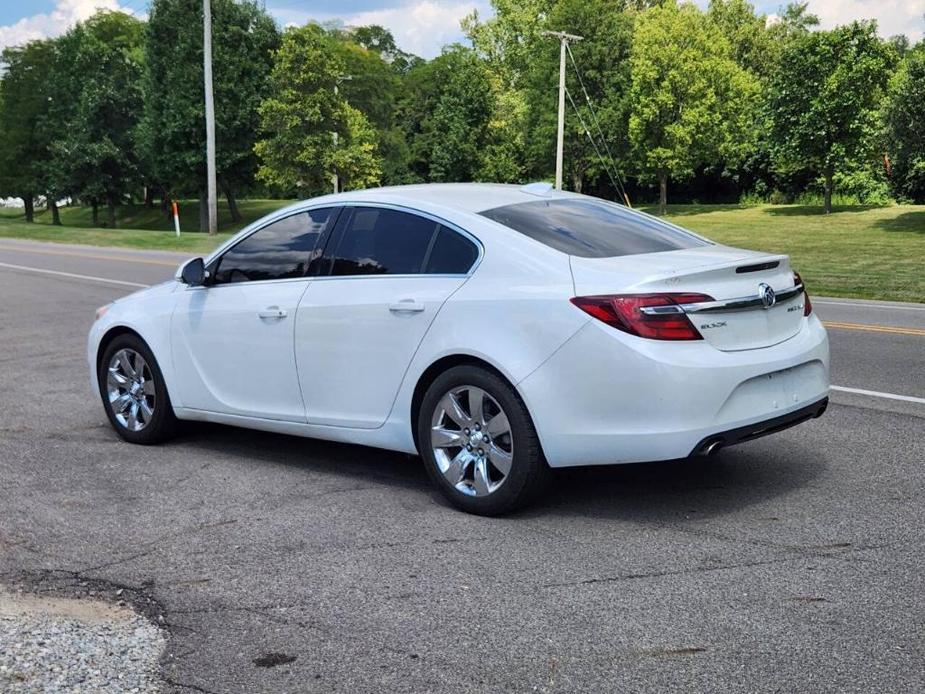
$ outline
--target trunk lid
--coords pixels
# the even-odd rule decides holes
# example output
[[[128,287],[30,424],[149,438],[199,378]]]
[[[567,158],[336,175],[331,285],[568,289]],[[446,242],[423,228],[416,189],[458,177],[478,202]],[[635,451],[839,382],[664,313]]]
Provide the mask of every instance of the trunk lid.
[[[697,293],[709,295],[715,300],[724,301],[759,296],[759,285],[767,284],[778,294],[792,288],[794,280],[788,257],[716,245],[675,251],[608,258],[585,258],[570,256],[576,296],[654,293]],[[793,337],[802,325],[804,299],[802,293],[776,302],[770,308],[728,309],[689,313],[688,317],[707,342],[722,351],[736,351],[768,347]]]

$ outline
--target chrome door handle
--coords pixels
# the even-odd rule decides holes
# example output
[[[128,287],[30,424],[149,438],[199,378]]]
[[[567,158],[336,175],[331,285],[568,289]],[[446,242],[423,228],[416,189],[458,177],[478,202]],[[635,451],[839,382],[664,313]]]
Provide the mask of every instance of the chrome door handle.
[[[416,303],[412,300],[404,300],[390,304],[388,308],[393,313],[415,313],[422,312],[426,309],[425,305]]]
[[[277,306],[271,306],[263,310],[258,312],[258,317],[261,319],[270,319],[279,320],[287,316],[287,312]]]

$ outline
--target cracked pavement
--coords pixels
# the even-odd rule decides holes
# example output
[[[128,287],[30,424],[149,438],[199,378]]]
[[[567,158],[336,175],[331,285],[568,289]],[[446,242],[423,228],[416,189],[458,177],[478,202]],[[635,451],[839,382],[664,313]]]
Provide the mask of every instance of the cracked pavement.
[[[117,440],[87,382],[83,343],[94,309],[125,290],[78,280],[3,271],[0,287],[0,584],[25,585],[38,592],[111,595],[116,591],[171,633],[160,667],[166,692],[598,692],[602,691],[901,692],[916,690],[925,680],[925,406],[869,406],[862,399],[836,399],[823,419],[723,452],[713,460],[570,471],[559,475],[546,501],[508,519],[483,519],[452,511],[431,488],[418,459],[377,450],[199,424],[167,446],[132,447]],[[835,333],[832,347],[846,381],[854,342]],[[896,354],[921,353],[901,342],[889,342]],[[864,334],[859,344],[867,351],[877,344]]]

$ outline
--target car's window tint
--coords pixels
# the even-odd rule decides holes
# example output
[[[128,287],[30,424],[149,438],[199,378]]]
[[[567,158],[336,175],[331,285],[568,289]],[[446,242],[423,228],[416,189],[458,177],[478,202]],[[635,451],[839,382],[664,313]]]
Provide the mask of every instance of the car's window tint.
[[[572,198],[528,202],[499,207],[482,212],[482,215],[569,255],[591,258],[611,257],[676,250],[708,245],[708,242],[674,225],[605,201]]]
[[[214,273],[214,283],[220,283],[297,278],[305,275],[319,241],[332,214],[332,209],[326,208],[294,214],[274,222],[244,239],[223,254]]]
[[[339,276],[377,274],[416,274],[421,272],[429,249],[439,226],[436,222],[420,216],[389,209],[357,207],[349,210],[338,242],[331,256],[331,275]]]
[[[478,248],[474,243],[460,234],[441,225],[437,237],[432,245],[425,272],[431,274],[466,274],[478,257]]]

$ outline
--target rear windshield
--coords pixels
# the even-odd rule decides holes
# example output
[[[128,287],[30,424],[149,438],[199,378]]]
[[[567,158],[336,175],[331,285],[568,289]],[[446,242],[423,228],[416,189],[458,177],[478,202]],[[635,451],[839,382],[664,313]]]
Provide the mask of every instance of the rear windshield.
[[[484,216],[532,238],[566,254],[589,258],[601,258],[677,250],[709,245],[706,241],[680,228],[650,216],[608,202],[585,198],[542,200],[504,206],[480,212]]]

